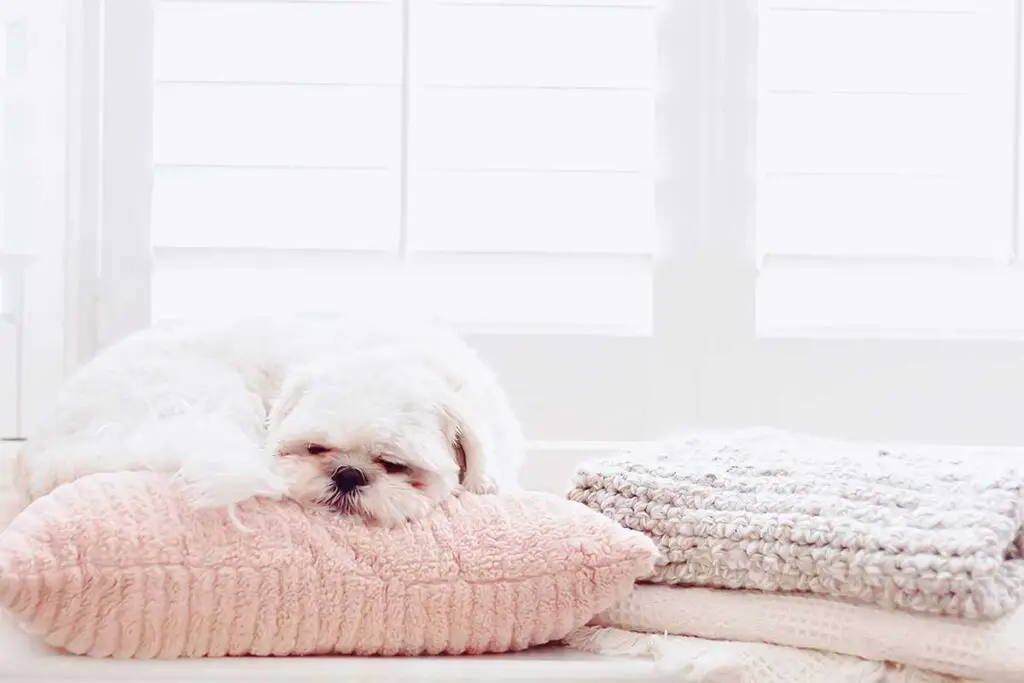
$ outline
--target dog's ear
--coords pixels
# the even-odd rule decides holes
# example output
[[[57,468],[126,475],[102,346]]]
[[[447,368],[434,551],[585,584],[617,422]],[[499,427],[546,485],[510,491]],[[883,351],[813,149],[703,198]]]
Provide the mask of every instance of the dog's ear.
[[[450,446],[459,468],[460,483],[465,490],[471,493],[482,494],[496,492],[496,486],[486,473],[486,460],[488,456],[490,439],[485,422],[474,415],[465,396],[454,390],[445,402],[444,410],[451,423],[449,431]]]

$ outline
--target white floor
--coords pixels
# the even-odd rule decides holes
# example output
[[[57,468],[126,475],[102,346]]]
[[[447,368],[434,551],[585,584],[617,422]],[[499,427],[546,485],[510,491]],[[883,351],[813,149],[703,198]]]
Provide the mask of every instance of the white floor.
[[[486,681],[501,683],[512,681],[556,681],[565,683],[679,680],[659,675],[653,662],[647,660],[602,657],[557,647],[541,648],[519,654],[481,657],[393,658],[323,657],[284,659],[241,659],[154,661],[119,661],[91,659],[66,655],[49,649],[27,636],[5,617],[0,617],[0,682],[20,683],[139,681],[169,683],[199,683],[225,681],[275,681],[299,683],[369,681],[376,683]],[[0,442],[0,505],[5,497],[9,476],[9,460],[15,449],[12,445]]]

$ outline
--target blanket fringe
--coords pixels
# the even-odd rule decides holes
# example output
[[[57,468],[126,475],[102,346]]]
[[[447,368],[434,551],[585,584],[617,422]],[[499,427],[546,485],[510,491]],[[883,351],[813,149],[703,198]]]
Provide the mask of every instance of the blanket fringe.
[[[674,675],[679,683],[743,683],[743,667],[733,658],[727,658],[711,649],[703,648],[695,652],[681,652],[666,634],[647,634],[606,627],[583,626],[570,633],[564,641],[567,646],[584,651],[611,656],[632,656],[653,659],[657,675]]]

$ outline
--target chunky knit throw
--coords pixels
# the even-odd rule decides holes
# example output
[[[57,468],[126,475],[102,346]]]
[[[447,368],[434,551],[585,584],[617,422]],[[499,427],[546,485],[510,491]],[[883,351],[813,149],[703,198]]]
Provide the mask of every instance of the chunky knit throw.
[[[752,430],[723,434],[681,436],[607,461],[583,465],[578,471],[569,497],[605,514],[626,527],[646,533],[655,541],[661,553],[654,572],[644,580],[660,583],[813,593],[892,608],[977,619],[995,619],[1021,603],[1024,572],[1022,533],[1024,478],[1012,464],[970,452],[955,456],[891,450],[769,430]]]
[[[574,503],[536,492],[488,496],[459,495],[441,504],[430,516],[393,530],[369,525],[326,511],[307,510],[293,502],[249,501],[238,507],[238,519],[250,532],[232,523],[224,510],[192,510],[164,475],[130,472],[87,476],[36,500],[0,534],[0,603],[25,629],[72,653],[104,657],[165,658],[243,655],[374,654],[393,655],[485,653],[517,650],[562,638],[633,589],[635,579],[651,570],[656,552],[650,540]]]

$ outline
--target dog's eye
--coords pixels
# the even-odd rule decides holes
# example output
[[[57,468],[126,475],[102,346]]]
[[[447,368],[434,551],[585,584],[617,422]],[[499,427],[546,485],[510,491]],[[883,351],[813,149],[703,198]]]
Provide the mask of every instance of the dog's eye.
[[[391,474],[397,474],[409,472],[409,467],[405,465],[387,460],[381,460],[379,461],[385,471]]]
[[[307,452],[311,455],[321,455],[326,453],[331,449],[327,447],[319,444],[311,443],[306,446]]]

